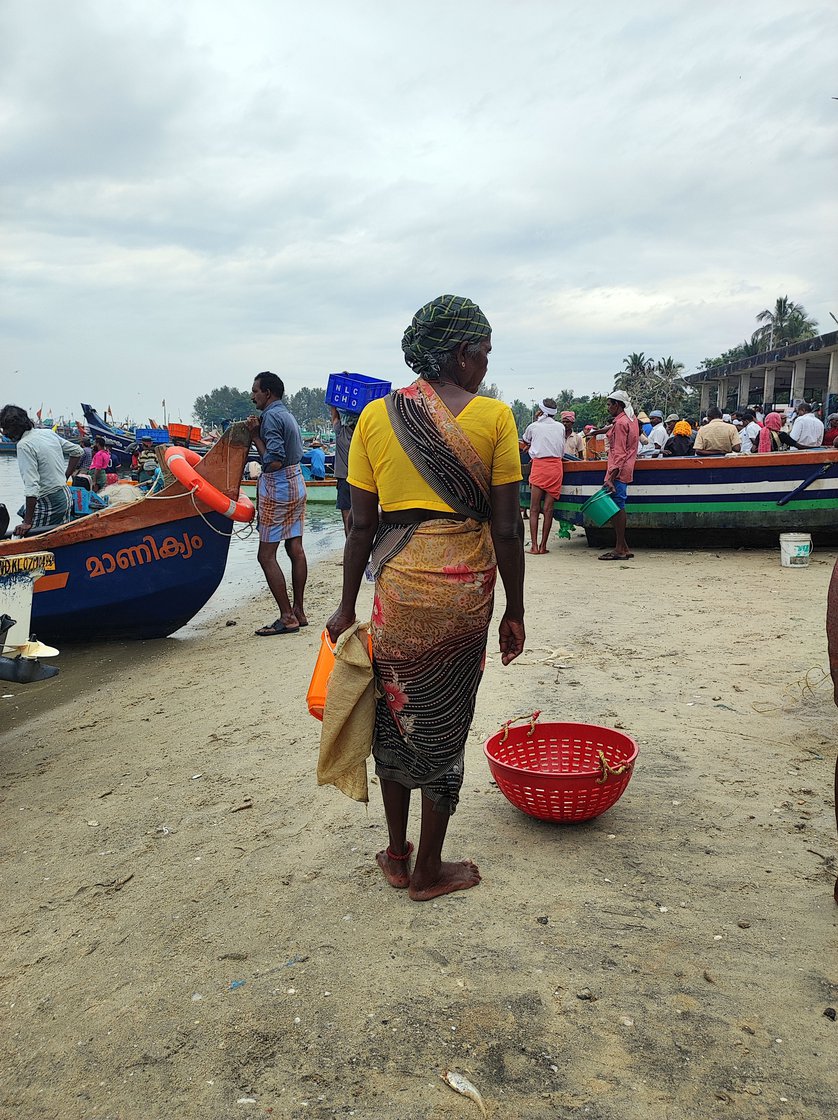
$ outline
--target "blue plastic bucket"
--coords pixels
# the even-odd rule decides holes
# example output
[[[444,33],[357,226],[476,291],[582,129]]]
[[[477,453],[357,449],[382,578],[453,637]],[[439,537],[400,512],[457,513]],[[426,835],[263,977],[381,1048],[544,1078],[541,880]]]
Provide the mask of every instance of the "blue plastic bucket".
[[[619,508],[605,488],[601,488],[583,504],[581,511],[583,517],[593,522],[595,526],[600,527],[605,524],[618,512]]]

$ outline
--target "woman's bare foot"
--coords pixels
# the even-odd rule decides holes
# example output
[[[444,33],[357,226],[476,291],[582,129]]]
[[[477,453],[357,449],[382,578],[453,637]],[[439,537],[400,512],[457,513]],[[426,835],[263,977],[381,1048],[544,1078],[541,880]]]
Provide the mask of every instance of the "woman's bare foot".
[[[413,844],[408,842],[406,851],[401,858],[394,858],[390,853],[390,848],[377,852],[376,860],[389,884],[393,887],[399,889],[406,889],[410,883],[410,874],[409,859],[413,849]]]
[[[549,551],[547,547],[542,545],[540,549],[539,550],[540,554],[547,554]]]
[[[540,554],[540,550],[536,547],[530,547],[527,551],[531,554]]]
[[[414,901],[426,901],[445,894],[474,887],[481,881],[481,876],[476,864],[469,860],[458,862],[442,862],[438,876],[432,882],[417,881],[415,871],[409,887],[409,896]]]

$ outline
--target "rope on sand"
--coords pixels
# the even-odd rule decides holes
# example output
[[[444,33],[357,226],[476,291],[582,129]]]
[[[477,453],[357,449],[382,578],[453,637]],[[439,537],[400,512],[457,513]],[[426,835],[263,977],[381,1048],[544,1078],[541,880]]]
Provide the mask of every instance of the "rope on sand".
[[[815,666],[809,669],[802,678],[787,685],[784,694],[783,702],[779,705],[769,702],[753,701],[752,706],[753,710],[759,714],[767,714],[776,712],[793,710],[805,703],[814,703],[817,699],[815,691],[827,682],[831,683],[831,677],[829,672],[820,667]]]

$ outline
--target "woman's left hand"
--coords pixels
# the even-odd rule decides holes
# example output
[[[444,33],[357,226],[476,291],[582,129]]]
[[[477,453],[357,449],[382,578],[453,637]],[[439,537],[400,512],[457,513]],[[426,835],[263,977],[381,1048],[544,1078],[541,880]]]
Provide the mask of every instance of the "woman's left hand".
[[[525,640],[525,631],[523,619],[510,618],[505,613],[501,620],[499,628],[499,642],[502,662],[505,667],[523,652]]]
[[[326,624],[326,628],[332,641],[335,643],[340,635],[356,622],[356,617],[354,611],[350,613],[345,613],[339,608],[329,619]]]

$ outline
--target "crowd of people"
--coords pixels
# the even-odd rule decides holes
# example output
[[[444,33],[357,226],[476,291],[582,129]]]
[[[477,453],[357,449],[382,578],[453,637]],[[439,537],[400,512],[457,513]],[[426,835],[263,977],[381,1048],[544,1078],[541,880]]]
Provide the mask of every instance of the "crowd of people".
[[[604,560],[621,560],[633,558],[625,539],[627,485],[632,481],[635,460],[756,454],[838,447],[838,414],[829,414],[826,426],[821,418],[821,407],[801,400],[779,411],[768,405],[744,408],[728,414],[713,406],[696,426],[688,419],[656,409],[635,413],[627,393],[617,390],[606,399],[610,422],[598,428],[587,424],[582,431],[575,431],[575,414],[571,411],[559,411],[555,400],[545,397],[536,408],[534,421],[525,429],[519,444],[524,479],[529,482],[530,554],[545,554],[553,519],[554,502],[560,497],[565,461],[607,459],[605,487],[618,509],[611,522],[616,538],[615,547],[599,557]]]
[[[821,406],[801,400],[779,410],[768,404],[744,408],[731,413],[724,412],[718,407],[711,407],[697,424],[674,413],[664,416],[661,410],[641,411],[636,415],[639,428],[637,455],[642,459],[671,457],[766,453],[783,450],[807,450],[824,447],[838,447],[838,414],[830,414],[824,423]],[[607,429],[595,429],[589,425],[583,433],[588,451],[575,458],[606,458],[608,444],[591,451],[595,438],[607,434]]]

